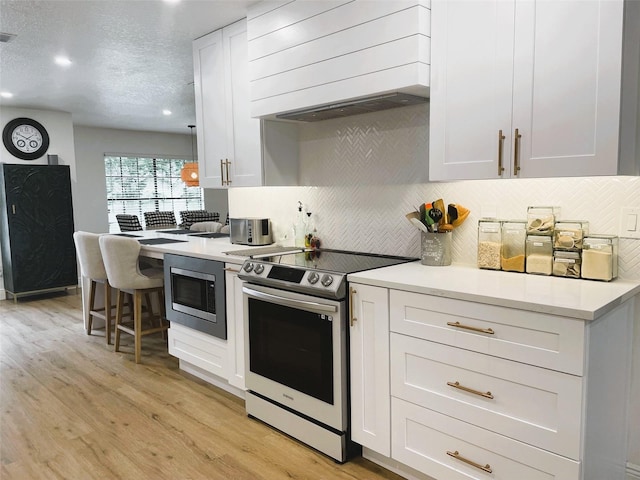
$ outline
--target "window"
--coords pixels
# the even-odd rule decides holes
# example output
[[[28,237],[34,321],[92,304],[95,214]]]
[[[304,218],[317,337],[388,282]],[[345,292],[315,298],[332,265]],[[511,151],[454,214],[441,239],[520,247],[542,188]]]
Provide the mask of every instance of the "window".
[[[203,209],[203,193],[201,187],[187,187],[180,178],[180,173],[183,165],[191,161],[186,159],[162,158],[152,158],[129,156],[119,156],[105,155],[105,167],[109,228],[110,233],[119,231],[115,215],[120,213],[133,214],[138,216],[142,225],[144,225],[143,211],[173,211],[179,221],[179,210],[196,210]]]

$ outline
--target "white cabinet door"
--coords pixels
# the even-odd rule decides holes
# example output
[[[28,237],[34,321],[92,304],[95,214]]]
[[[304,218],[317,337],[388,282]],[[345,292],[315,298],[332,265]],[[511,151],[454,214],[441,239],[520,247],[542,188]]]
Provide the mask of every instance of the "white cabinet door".
[[[242,20],[222,29],[222,36],[225,70],[225,93],[226,103],[228,159],[229,163],[229,176],[227,180],[227,186],[260,186],[262,182],[262,168],[260,119],[250,118],[249,106],[248,47],[246,21]]]
[[[220,161],[227,157],[227,126],[225,112],[224,58],[222,50],[222,31],[219,30],[193,41],[194,81],[196,113],[197,140],[200,186],[207,188],[221,187],[222,181]]]
[[[358,284],[351,284],[350,289],[351,312],[350,325],[351,413],[352,437],[354,441],[383,455],[390,457],[390,401],[389,356],[389,330],[388,289]]]
[[[622,61],[623,1],[568,0],[559,2],[539,1],[517,1],[515,12],[515,39],[513,85],[513,129],[518,129],[521,136],[519,140],[521,170],[513,175],[530,178],[560,176],[612,175],[617,174]],[[517,139],[511,136],[512,147]]]
[[[226,299],[227,330],[228,378],[229,384],[234,386],[245,391],[244,368],[244,332],[243,311],[242,282],[238,277],[239,265],[226,264],[225,273]]]
[[[497,138],[501,129],[505,136],[511,131],[511,103],[513,52],[513,4],[509,2],[485,0],[448,1],[434,0],[432,4],[432,67],[430,105],[430,153],[429,176],[431,180],[498,178],[498,161],[500,142],[504,146],[503,163],[506,171],[510,156],[509,143]]]
[[[249,110],[248,57],[247,51],[246,20],[242,20],[198,39],[193,42],[195,99],[200,185],[206,188],[225,188],[231,186],[258,186],[262,184],[262,166],[260,120],[250,118]]]
[[[522,0],[432,1],[432,63],[430,137],[430,180],[605,175],[618,174],[618,158],[623,10],[623,0],[571,0],[560,2]]]

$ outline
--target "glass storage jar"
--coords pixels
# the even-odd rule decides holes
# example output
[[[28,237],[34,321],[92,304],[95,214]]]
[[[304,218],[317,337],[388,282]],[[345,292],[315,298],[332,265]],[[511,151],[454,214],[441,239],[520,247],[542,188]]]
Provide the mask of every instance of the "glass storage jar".
[[[554,249],[561,250],[581,250],[584,236],[588,235],[589,231],[589,225],[588,221],[571,221],[567,220],[565,221],[560,221],[555,223],[554,232]]]
[[[532,274],[551,275],[553,263],[553,255],[552,240],[550,236],[528,235],[526,242],[526,272]]]
[[[478,223],[478,241],[477,264],[479,268],[499,270],[501,266],[501,224],[500,220],[494,219],[480,219]]]
[[[609,281],[617,277],[618,263],[618,237],[613,235],[590,235],[585,237],[583,241],[582,262],[582,270],[581,274],[582,278],[587,279]]]
[[[581,259],[580,252],[576,251],[554,251],[554,257],[552,274],[556,276],[576,278],[580,278],[581,264]]]
[[[553,235],[555,221],[559,218],[560,211],[560,207],[546,206],[530,206],[527,210],[527,234],[534,235]]]
[[[528,223],[524,220],[510,220],[502,222],[501,237],[501,267],[503,271],[525,272],[525,267],[526,224]]]

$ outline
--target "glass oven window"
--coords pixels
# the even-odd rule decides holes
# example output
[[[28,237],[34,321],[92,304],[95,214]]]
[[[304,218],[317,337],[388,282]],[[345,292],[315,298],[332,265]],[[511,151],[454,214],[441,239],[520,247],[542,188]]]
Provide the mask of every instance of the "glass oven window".
[[[172,302],[199,310],[203,311],[207,311],[207,281],[200,279],[176,274],[172,274]],[[215,309],[214,311],[210,313],[215,313]]]
[[[334,404],[333,371],[333,346],[331,317],[249,298],[249,347],[250,371],[330,404]]]

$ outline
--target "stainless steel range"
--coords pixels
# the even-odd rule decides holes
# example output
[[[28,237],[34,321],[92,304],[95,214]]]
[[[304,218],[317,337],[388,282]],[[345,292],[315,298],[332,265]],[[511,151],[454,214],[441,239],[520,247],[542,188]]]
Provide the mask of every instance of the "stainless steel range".
[[[243,288],[245,334],[246,404],[247,413],[315,448],[340,462],[345,462],[351,455],[359,450],[359,446],[351,442],[349,427],[349,364],[347,316],[348,309],[347,274],[417,260],[413,258],[380,255],[324,249],[250,258],[244,262],[239,277],[247,283]]]

